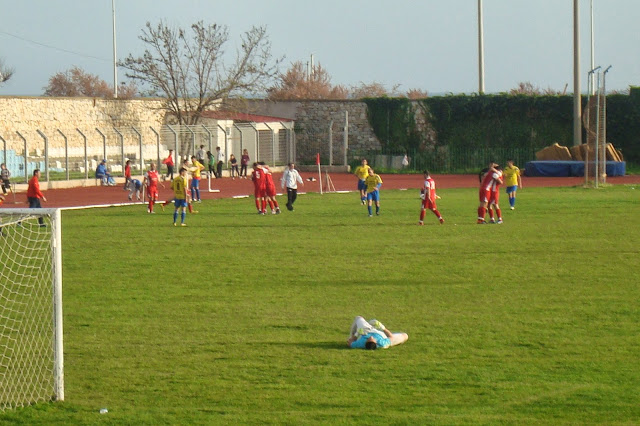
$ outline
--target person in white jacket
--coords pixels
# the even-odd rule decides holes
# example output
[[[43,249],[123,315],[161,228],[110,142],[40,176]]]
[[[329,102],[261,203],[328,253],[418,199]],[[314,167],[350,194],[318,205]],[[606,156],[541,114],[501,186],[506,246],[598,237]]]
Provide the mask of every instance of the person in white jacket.
[[[288,167],[284,172],[281,181],[281,187],[284,189],[286,185],[287,193],[287,197],[288,201],[286,206],[289,211],[293,211],[293,204],[297,197],[297,184],[299,183],[305,185],[298,171],[294,168],[295,164],[289,162]]]

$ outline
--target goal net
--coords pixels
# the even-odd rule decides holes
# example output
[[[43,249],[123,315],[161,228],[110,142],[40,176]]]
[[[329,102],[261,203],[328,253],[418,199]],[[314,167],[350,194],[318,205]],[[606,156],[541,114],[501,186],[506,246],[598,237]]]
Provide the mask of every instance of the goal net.
[[[64,399],[62,335],[62,279],[60,209],[0,209],[0,411],[40,402]]]

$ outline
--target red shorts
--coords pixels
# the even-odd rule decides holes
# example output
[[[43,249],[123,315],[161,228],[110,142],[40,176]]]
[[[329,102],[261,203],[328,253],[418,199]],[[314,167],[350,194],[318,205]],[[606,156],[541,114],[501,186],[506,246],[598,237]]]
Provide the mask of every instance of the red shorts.
[[[489,205],[490,204],[498,204],[499,202],[499,191],[490,191]]]
[[[159,193],[157,187],[148,187],[147,190],[147,195],[150,199],[155,200],[157,200],[159,196]]]
[[[431,201],[428,199],[426,199],[422,201],[422,207],[423,209],[436,210],[437,208],[436,202],[435,200]]]
[[[491,190],[487,190],[483,188],[481,188],[479,192],[479,201],[482,203],[489,202],[489,201],[491,197]]]
[[[264,188],[254,188],[254,194],[255,198],[264,198],[265,196],[265,192]]]
[[[271,197],[275,197],[276,195],[276,189],[274,185],[270,185],[265,188],[265,192],[266,196]]]

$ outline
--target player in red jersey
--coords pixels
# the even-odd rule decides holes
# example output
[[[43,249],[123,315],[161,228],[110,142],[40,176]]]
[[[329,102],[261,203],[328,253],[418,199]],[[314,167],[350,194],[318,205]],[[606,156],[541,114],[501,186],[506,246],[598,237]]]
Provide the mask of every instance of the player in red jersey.
[[[144,184],[147,190],[147,195],[149,199],[148,209],[148,213],[154,213],[153,209],[154,205],[157,200],[159,196],[158,189],[158,185],[160,177],[156,167],[155,163],[150,163],[150,169],[145,173],[144,180]]]
[[[256,206],[259,214],[265,215],[266,211],[266,202],[265,195],[266,177],[261,165],[256,162],[253,165],[253,171],[251,175],[251,179],[254,184],[254,193]]]
[[[494,210],[497,217],[497,223],[502,224],[503,222],[501,214],[501,210],[498,203],[499,201],[499,187],[503,182],[503,175],[502,170],[499,165],[495,165],[496,172],[499,176],[498,178],[494,178],[489,201],[488,204],[488,210],[490,218],[490,223],[496,223],[494,217]]]
[[[262,162],[258,164],[260,164],[264,173],[265,179],[265,188],[264,197],[268,203],[270,207],[272,214],[280,214],[280,210],[279,205],[276,199],[276,188],[273,180],[272,173],[268,166]],[[266,206],[264,206],[262,210],[266,210]]]
[[[128,190],[130,182],[132,182],[131,167],[131,160],[127,160],[125,164],[125,169],[124,173],[125,181],[124,186],[124,190]]]
[[[435,181],[431,178],[428,170],[424,170],[424,183],[423,187],[421,191],[422,205],[420,216],[419,225],[424,225],[424,219],[427,209],[431,210],[436,216],[439,220],[440,224],[444,224],[444,220],[441,215],[437,208],[436,199],[440,198],[436,193],[436,186]]]
[[[496,170],[497,164],[490,161],[487,171],[483,176],[481,173],[481,180],[479,192],[479,199],[480,203],[478,209],[478,213],[477,224],[485,224],[485,217],[491,196],[492,189],[495,188],[497,182],[502,183],[501,173]]]

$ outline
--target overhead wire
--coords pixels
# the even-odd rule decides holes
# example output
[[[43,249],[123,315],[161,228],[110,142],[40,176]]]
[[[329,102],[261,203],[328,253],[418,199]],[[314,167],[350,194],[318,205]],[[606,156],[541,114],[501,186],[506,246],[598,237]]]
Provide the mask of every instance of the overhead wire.
[[[66,49],[61,48],[43,43],[36,41],[23,37],[1,30],[0,29],[0,34],[4,34],[11,37],[30,43],[47,48],[83,57],[88,58],[94,59],[107,62],[111,62],[111,60],[95,56],[77,52]]]

